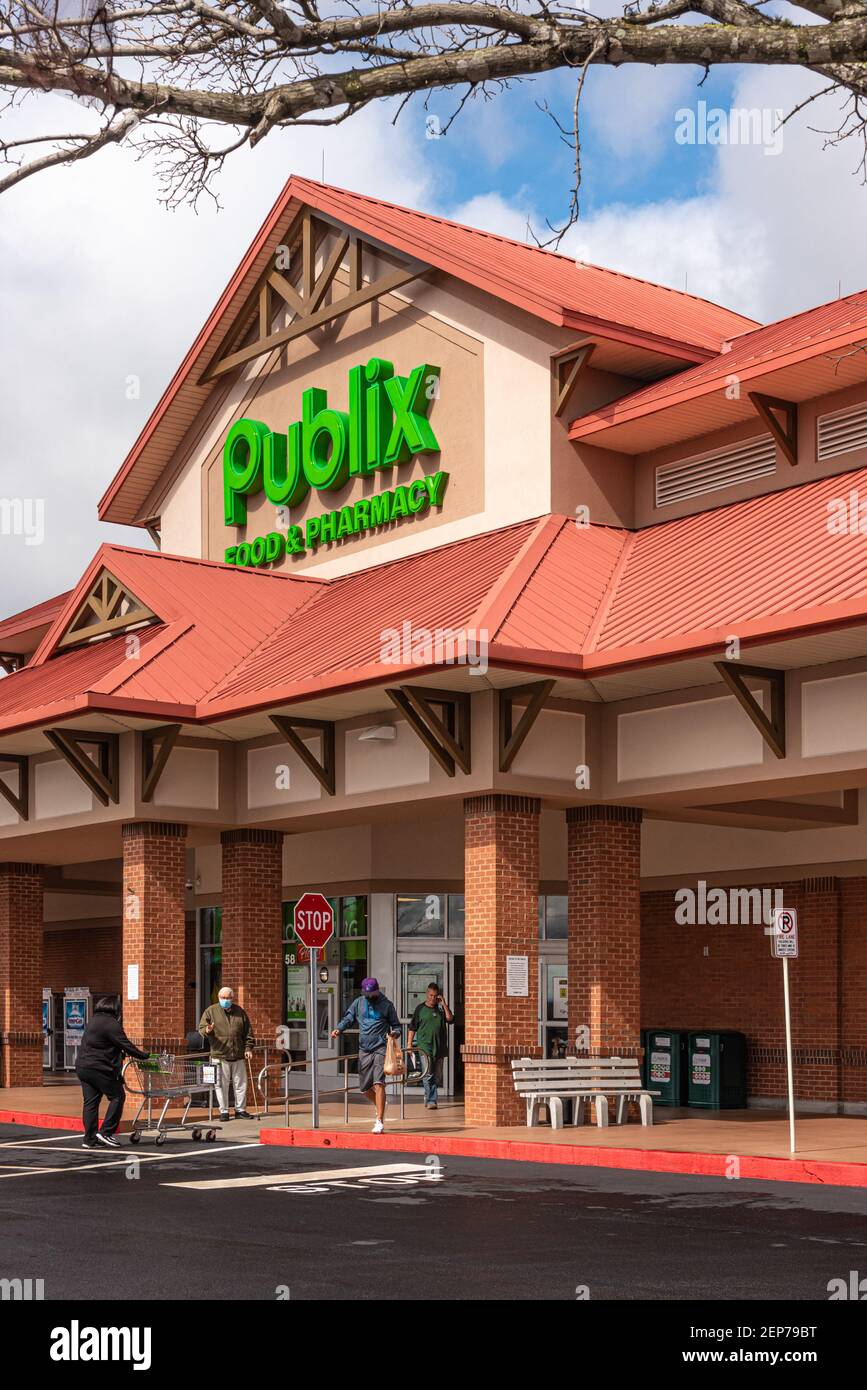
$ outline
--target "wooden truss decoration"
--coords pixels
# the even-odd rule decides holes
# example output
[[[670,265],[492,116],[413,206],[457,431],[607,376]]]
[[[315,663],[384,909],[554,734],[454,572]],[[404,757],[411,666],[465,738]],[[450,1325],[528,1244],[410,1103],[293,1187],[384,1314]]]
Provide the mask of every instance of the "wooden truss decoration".
[[[87,787],[104,805],[117,804],[119,800],[119,738],[117,734],[62,728],[44,730],[46,738],[57,749]],[[96,747],[98,757],[96,762],[84,751],[88,747]]]
[[[29,820],[29,760],[27,756],[0,753],[0,774],[11,769],[18,769],[18,793],[14,793],[0,775],[0,795],[6,800],[22,821]]]
[[[270,719],[281,735],[329,795],[334,797],[336,789],[335,756],[335,726],[333,721],[299,718],[292,716],[270,715]],[[315,732],[321,735],[322,756],[319,760],[305,744],[299,731]]]
[[[588,364],[596,344],[591,342],[567,348],[552,357],[555,396],[554,413],[558,418],[562,414],[573,391]]]
[[[141,801],[151,802],[182,727],[180,724],[171,724],[144,731],[141,736]]]
[[[79,607],[57,645],[61,649],[87,642],[93,638],[117,633],[132,626],[154,620],[157,616],[107,570],[102,570],[89,593]]]
[[[716,661],[715,666],[776,757],[783,759],[786,755],[786,712],[785,708],[786,672],[782,670],[746,665],[740,662]],[[766,714],[753,693],[744,682],[749,677],[769,683],[770,690],[770,715]]]
[[[777,443],[791,466],[798,466],[798,418],[797,403],[791,401],[754,392],[749,392],[748,396],[755,409],[771,431]],[[778,417],[779,413],[784,416],[784,424]]]
[[[300,247],[300,275],[297,287],[270,261],[233,323],[218,352],[202,376],[202,385],[357,309],[430,272],[430,267],[413,258],[399,257],[389,250],[387,255],[400,263],[376,279],[364,281],[363,266],[365,244],[379,254],[384,250],[371,241],[322,218],[304,208],[284,239],[293,260]],[[272,332],[274,305],[283,302],[294,316],[287,326]],[[318,247],[329,233],[337,235],[317,275],[316,260]],[[348,261],[348,288],[339,298],[334,293],[337,274],[343,262]],[[251,327],[255,330],[253,342],[243,342]],[[324,302],[330,289],[329,303]]]
[[[468,775],[471,770],[470,698],[468,693],[404,685],[398,688],[387,688],[386,692],[448,776],[453,777],[457,766]],[[438,714],[435,707],[442,709],[442,715]]]
[[[498,690],[497,708],[499,769],[502,773],[508,771],[556,683],[553,679]],[[521,698],[530,698],[516,725],[513,724],[514,703]]]

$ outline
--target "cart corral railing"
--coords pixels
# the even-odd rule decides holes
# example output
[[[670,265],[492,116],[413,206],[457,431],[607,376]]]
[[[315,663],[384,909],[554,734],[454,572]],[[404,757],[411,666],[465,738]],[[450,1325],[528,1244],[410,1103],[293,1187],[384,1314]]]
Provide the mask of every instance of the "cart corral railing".
[[[263,1104],[263,1113],[268,1115],[272,1080],[278,1080],[277,1099],[283,1104],[285,1125],[291,1129],[290,1100],[296,1099],[304,1103],[300,1108],[310,1108],[311,1087],[289,1088],[289,1074],[304,1074],[309,1079],[309,1059],[269,1061],[268,1054],[276,1049],[264,1047],[255,1049],[264,1053],[264,1064],[258,1073],[256,1087]],[[319,1100],[331,1096],[343,1096],[344,1122],[349,1122],[349,1097],[357,1089],[349,1072],[349,1064],[358,1059],[359,1053],[353,1053],[337,1059],[342,1070],[343,1085],[325,1089],[319,1087]],[[405,1118],[405,1088],[407,1084],[417,1084],[426,1072],[427,1066],[410,1071],[406,1062],[403,1076],[386,1077],[386,1091],[398,1090],[401,1120]],[[412,1055],[404,1047],[402,1051],[407,1059]],[[332,1065],[335,1059],[327,1059]]]

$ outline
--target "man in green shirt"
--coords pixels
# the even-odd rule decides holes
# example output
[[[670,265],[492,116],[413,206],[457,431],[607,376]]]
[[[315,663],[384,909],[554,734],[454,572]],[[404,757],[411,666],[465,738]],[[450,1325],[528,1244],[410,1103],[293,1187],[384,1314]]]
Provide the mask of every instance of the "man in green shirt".
[[[435,982],[431,982],[427,987],[425,1000],[416,1007],[409,1028],[407,1046],[410,1051],[415,1047],[419,1052],[427,1054],[430,1060],[430,1070],[423,1080],[426,1109],[437,1109],[438,1083],[441,1078],[443,1059],[448,1049],[447,1026],[453,1024],[454,1017]]]

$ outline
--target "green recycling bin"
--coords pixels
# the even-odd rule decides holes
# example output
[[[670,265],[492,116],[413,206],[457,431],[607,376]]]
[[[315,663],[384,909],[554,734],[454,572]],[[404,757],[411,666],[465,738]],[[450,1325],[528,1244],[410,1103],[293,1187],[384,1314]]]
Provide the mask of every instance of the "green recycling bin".
[[[686,1106],[687,1083],[687,1033],[681,1030],[663,1029],[647,1029],[645,1035],[644,1084],[646,1088],[659,1094],[654,1096],[654,1105]]]
[[[743,1033],[732,1031],[695,1031],[688,1034],[688,1105],[711,1109],[745,1108],[747,1098],[746,1075],[746,1039]]]

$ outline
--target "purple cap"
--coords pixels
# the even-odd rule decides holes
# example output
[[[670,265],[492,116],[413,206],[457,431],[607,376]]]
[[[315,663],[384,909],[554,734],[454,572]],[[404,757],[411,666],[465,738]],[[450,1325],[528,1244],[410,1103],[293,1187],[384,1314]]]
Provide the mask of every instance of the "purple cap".
[[[379,983],[377,979],[373,977],[369,977],[362,980],[361,989],[365,995],[375,993],[379,991]]]

